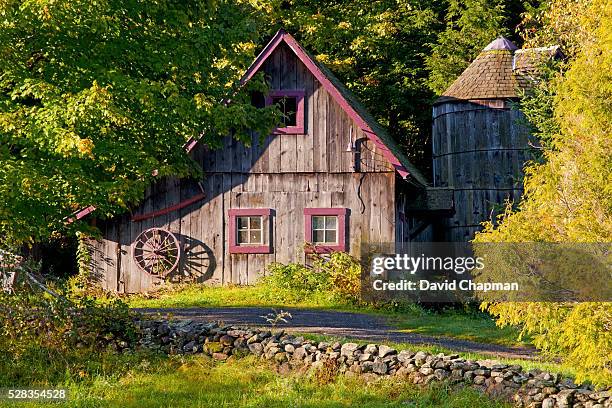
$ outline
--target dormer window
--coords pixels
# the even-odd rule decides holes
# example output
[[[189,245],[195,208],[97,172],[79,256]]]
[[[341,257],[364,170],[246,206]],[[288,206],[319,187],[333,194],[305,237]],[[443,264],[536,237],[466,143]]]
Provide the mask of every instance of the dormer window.
[[[277,105],[283,116],[281,119],[281,125],[272,132],[275,134],[304,134],[304,90],[272,90],[268,95],[266,102],[267,105]]]

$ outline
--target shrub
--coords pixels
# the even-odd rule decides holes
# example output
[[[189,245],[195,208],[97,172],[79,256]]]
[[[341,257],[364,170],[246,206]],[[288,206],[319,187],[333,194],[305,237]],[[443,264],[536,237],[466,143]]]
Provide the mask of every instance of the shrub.
[[[315,262],[315,267],[319,272],[328,277],[330,290],[333,295],[342,300],[348,301],[356,304],[360,302],[361,294],[361,266],[358,260],[346,253],[340,252],[334,252],[327,258],[319,257]]]
[[[328,274],[300,264],[294,263],[287,264],[273,263],[266,267],[267,274],[262,280],[262,285],[267,289],[267,293],[270,298],[281,300],[288,298],[300,298],[307,297],[311,295],[328,291],[330,282]]]
[[[102,370],[112,356],[135,345],[137,333],[132,314],[125,303],[117,299],[103,303],[89,297],[76,297],[61,292],[56,296],[20,281],[12,294],[0,292],[0,367],[2,385],[30,385],[36,383],[54,383],[89,377],[89,372]]]

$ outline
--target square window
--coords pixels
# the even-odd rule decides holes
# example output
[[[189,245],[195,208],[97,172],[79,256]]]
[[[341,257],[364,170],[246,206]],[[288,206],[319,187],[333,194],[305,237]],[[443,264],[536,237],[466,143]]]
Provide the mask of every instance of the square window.
[[[301,89],[295,89],[293,90],[271,90],[266,98],[266,105],[277,105],[282,114],[281,123],[278,128],[274,129],[274,134],[305,134],[304,120],[305,102],[305,90]]]
[[[336,227],[337,223],[337,216],[312,216],[312,231],[313,243],[318,244],[335,244],[337,243],[336,239],[337,235]]]
[[[257,208],[253,209],[231,209],[228,211],[229,221],[229,253],[272,253],[272,248],[271,244],[272,238],[271,234],[272,218],[272,210],[268,208]]]
[[[348,209],[344,208],[304,208],[305,224],[305,242],[313,244],[307,248],[307,252],[319,252],[342,251],[346,251],[346,233]]]

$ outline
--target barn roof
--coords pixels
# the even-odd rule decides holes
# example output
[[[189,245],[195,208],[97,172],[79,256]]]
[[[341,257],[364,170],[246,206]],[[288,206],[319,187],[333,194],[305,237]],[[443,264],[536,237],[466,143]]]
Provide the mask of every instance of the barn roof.
[[[334,76],[332,72],[323,65],[319,63],[288,33],[281,28],[265,47],[250,66],[241,80],[241,83],[245,83],[253,77],[267,59],[280,44],[285,43],[336,101],[358,125],[372,142],[378,147],[386,158],[403,178],[411,177],[420,184],[427,185],[427,180],[410,162],[392,137],[373,117],[349,90]]]
[[[559,47],[518,49],[514,43],[503,37],[499,37],[490,43],[441,96],[435,103],[439,103],[453,101],[518,98],[523,90],[532,86],[533,80],[540,65],[547,60],[560,56]]]

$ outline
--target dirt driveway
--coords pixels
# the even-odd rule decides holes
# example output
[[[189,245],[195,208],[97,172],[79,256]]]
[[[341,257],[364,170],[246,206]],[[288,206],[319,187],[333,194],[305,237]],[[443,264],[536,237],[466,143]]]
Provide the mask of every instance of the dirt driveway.
[[[509,347],[444,337],[437,337],[408,333],[399,332],[388,323],[384,317],[355,313],[303,309],[285,308],[293,315],[287,324],[280,324],[276,327],[282,328],[291,333],[312,333],[357,340],[377,342],[390,342],[441,346],[455,351],[485,354],[493,357],[533,359],[537,356],[535,349],[523,347]],[[146,314],[159,314],[164,317],[180,319],[188,319],[196,321],[215,321],[233,325],[244,325],[254,327],[260,327],[269,326],[263,316],[273,312],[271,308],[247,307],[235,308],[191,308],[133,309]]]

